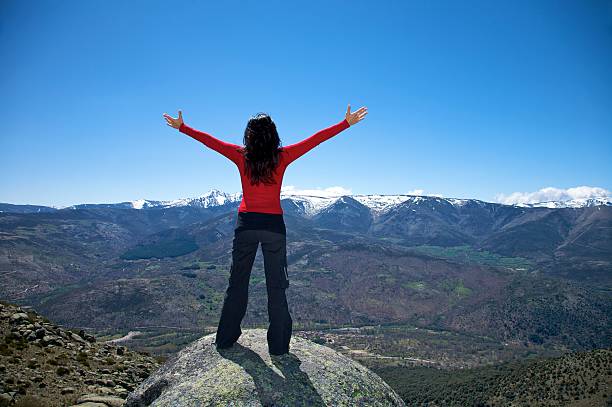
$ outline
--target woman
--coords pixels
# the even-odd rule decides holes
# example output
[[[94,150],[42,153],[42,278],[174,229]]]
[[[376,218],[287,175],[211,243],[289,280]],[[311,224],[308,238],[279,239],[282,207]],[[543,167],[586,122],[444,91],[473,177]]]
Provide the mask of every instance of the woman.
[[[351,114],[349,103],[344,120],[316,133],[300,142],[282,148],[275,124],[268,114],[262,113],[250,118],[244,133],[244,147],[222,141],[207,133],[193,129],[184,123],[181,109],[177,119],[163,113],[168,125],[190,136],[223,155],[236,164],[240,173],[243,192],[234,233],[229,285],[226,291],[215,342],[217,349],[232,347],[242,333],[240,325],[247,309],[248,289],[251,270],[260,241],[263,253],[268,302],[269,327],[267,333],[268,348],[271,355],[288,354],[292,328],[292,321],[288,308],[285,291],[289,284],[286,253],[286,230],[280,200],[280,194],[283,175],[288,165],[322,142],[363,119],[368,112],[365,106]]]

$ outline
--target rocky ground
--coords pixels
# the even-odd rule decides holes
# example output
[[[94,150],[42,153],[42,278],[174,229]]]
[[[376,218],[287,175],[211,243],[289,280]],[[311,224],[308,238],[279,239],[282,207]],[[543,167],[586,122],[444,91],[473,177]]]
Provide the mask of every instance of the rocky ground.
[[[160,366],[163,361],[159,360],[147,353],[128,350],[125,346],[98,342],[95,337],[82,331],[74,331],[60,327],[35,312],[7,302],[0,302],[0,406],[68,406],[73,405],[102,407],[123,405],[128,394]]]
[[[127,397],[126,407],[217,406],[269,406],[284,407],[305,406],[314,407],[337,406],[354,406],[389,407],[406,405],[387,383],[367,368],[330,348],[297,336],[291,336],[289,353],[278,355],[269,355],[266,329],[243,329],[242,334],[236,343],[228,349],[216,349],[213,343],[216,334],[206,335],[188,345],[144,381]]]

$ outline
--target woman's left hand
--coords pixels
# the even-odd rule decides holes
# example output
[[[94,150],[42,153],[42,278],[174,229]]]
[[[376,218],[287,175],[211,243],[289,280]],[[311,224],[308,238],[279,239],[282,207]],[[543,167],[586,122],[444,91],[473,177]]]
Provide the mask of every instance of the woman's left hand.
[[[348,104],[347,110],[345,116],[345,118],[349,124],[351,126],[357,123],[362,120],[364,119],[367,114],[367,107],[362,107],[355,112],[351,113],[350,108],[350,104]]]

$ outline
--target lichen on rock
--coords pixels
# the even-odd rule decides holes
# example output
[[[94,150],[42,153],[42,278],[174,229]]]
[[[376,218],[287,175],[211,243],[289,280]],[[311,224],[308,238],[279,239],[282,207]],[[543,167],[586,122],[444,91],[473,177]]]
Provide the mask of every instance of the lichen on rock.
[[[405,406],[404,402],[382,379],[367,368],[330,348],[294,335],[291,339],[289,353],[281,356],[271,356],[268,352],[265,329],[243,329],[240,339],[231,348],[216,350],[214,343],[215,334],[205,336],[187,346],[169,360],[128,395],[125,406],[192,406],[197,405],[280,406]]]

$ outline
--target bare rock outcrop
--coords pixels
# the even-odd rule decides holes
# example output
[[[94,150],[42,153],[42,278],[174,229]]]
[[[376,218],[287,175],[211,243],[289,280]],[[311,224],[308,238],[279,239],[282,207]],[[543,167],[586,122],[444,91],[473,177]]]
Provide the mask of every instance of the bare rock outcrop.
[[[382,379],[367,368],[330,348],[293,335],[290,344],[290,353],[280,356],[271,356],[268,352],[265,329],[244,329],[240,339],[229,349],[216,350],[214,343],[214,334],[205,336],[184,348],[170,359],[128,395],[125,406],[184,406],[207,405],[292,406],[405,406],[404,402]]]

